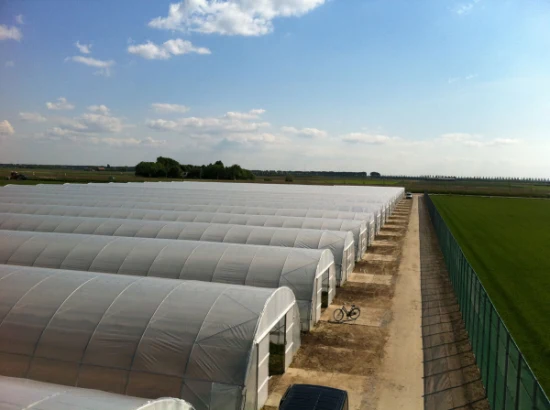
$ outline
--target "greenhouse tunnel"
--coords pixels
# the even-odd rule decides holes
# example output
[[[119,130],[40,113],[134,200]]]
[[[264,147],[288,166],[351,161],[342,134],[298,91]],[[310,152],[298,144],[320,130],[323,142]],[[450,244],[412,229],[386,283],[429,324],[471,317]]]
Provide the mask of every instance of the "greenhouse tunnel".
[[[368,229],[368,245],[372,244],[375,234],[379,231],[380,215],[376,217],[371,213],[344,212],[335,210],[270,208],[260,207],[216,205],[188,205],[180,203],[145,202],[135,201],[110,196],[104,197],[99,195],[79,197],[68,195],[40,195],[41,190],[24,191],[24,192],[9,190],[5,187],[0,189],[0,203],[10,203],[30,205],[46,205],[92,207],[101,207],[150,210],[179,211],[207,212],[252,215],[264,215],[298,217],[313,218],[355,220],[364,221]]]
[[[148,276],[222,283],[271,288],[287,286],[294,292],[300,311],[302,330],[307,331],[320,320],[322,304],[329,305],[334,298],[336,283],[334,261],[331,251],[278,247],[160,239],[119,237],[92,235],[0,230],[0,263],[5,264],[143,276]]]
[[[343,285],[353,271],[355,264],[353,235],[349,232],[260,227],[239,225],[184,222],[142,221],[122,219],[12,214],[0,213],[0,229],[24,231],[86,234],[129,237],[215,242],[311,249],[330,250],[334,258],[337,286]]]
[[[173,398],[164,398],[152,400],[127,396],[90,389],[79,388],[35,381],[33,380],[0,376],[0,410],[67,410],[71,409],[88,410],[193,410],[192,406],[184,400]]]
[[[347,231],[352,232],[355,246],[356,261],[360,261],[367,249],[369,231],[364,221],[341,219],[329,219],[263,215],[248,215],[225,213],[186,211],[166,211],[97,207],[86,207],[51,205],[33,205],[0,203],[0,212],[5,213],[66,216],[79,217],[112,218],[160,221],[213,223],[283,228],[309,229],[333,231]]]
[[[267,398],[269,374],[284,372],[300,344],[299,315],[293,292],[287,287],[272,289],[214,283],[28,267],[0,265],[0,374],[145,398],[176,397],[191,403],[197,410],[239,409],[261,409]]]

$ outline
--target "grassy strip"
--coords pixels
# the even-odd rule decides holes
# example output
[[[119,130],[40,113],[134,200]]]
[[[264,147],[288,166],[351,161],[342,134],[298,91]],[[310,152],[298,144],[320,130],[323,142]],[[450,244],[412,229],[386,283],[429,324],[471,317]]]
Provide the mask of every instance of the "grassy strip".
[[[505,323],[546,392],[550,391],[550,201],[529,199],[464,197],[456,196],[433,196],[432,199],[475,270]]]

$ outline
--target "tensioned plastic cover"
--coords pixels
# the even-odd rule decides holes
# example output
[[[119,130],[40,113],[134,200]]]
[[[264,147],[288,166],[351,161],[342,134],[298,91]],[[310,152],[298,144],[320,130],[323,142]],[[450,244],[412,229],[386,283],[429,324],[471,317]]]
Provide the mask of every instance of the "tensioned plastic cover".
[[[177,211],[192,211],[257,215],[272,215],[317,218],[362,220],[368,223],[375,220],[373,213],[365,212],[344,212],[336,210],[288,208],[272,208],[251,206],[203,205],[191,205],[179,203],[145,202],[116,198],[109,196],[95,195],[91,197],[79,197],[68,194],[48,195],[41,195],[39,190],[26,192],[13,192],[4,188],[0,188],[0,203],[12,203],[58,205],[100,207],[112,207],[134,209],[168,210]]]
[[[0,202],[0,212],[23,214],[94,217],[95,218],[111,218],[145,220],[185,222],[193,222],[214,223],[256,226],[341,231],[348,231],[352,232],[356,246],[356,256],[360,257],[366,249],[360,247],[362,239],[368,235],[368,229],[364,221],[358,221],[339,219],[306,218],[264,215],[248,215],[206,212],[141,210],[100,207],[87,207],[44,205],[5,204]]]
[[[86,410],[193,410],[192,406],[183,400],[174,398],[165,398],[150,400],[126,396],[95,390],[71,387],[25,379],[0,376],[0,409],[5,410],[69,410],[73,409]]]
[[[221,197],[211,198],[200,195],[192,195],[174,189],[170,194],[159,195],[150,189],[142,193],[125,190],[121,191],[110,189],[96,189],[90,192],[52,187],[48,189],[24,188],[6,188],[0,192],[2,194],[10,192],[22,195],[48,195],[52,196],[80,198],[100,196],[113,199],[117,198],[148,203],[181,203],[191,205],[222,205],[245,206],[257,206],[270,208],[307,209],[317,209],[336,210],[348,212],[381,212],[385,207],[379,203],[370,203],[362,201],[356,202],[349,202],[336,198],[327,197],[313,198],[308,195],[297,197],[293,194],[280,194],[270,199],[266,194],[251,194],[245,197],[234,197],[229,193]]]
[[[251,356],[258,338],[269,332],[296,303],[292,291],[286,287],[271,289],[221,284],[72,271],[0,265],[0,374],[147,398],[178,397],[190,402],[196,409],[240,409],[251,364]],[[255,395],[255,389],[245,394]]]
[[[350,249],[354,245],[353,235],[349,232],[295,229],[297,228],[275,228],[222,224],[152,221],[143,221],[108,218],[75,217],[40,215],[28,215],[0,213],[0,229],[24,231],[86,234],[129,237],[215,242],[313,249],[327,249],[333,254],[337,277],[340,278],[346,250]]]
[[[136,195],[148,194],[153,189],[159,194],[166,196],[176,196],[184,194],[195,197],[210,198],[225,198],[229,196],[233,198],[267,198],[278,199],[281,195],[290,196],[296,199],[303,198],[316,198],[320,200],[336,200],[358,204],[365,203],[382,204],[389,203],[400,190],[399,188],[384,188],[372,187],[363,189],[352,194],[339,190],[334,187],[326,188],[321,191],[311,191],[307,192],[301,191],[273,190],[262,190],[254,189],[253,184],[240,184],[235,188],[230,190],[219,187],[209,189],[205,188],[197,189],[190,183],[170,184],[160,187],[156,184],[132,184],[114,183],[112,184],[67,184],[60,186],[44,185],[40,186],[43,191],[70,191],[84,194],[96,192]],[[337,191],[338,197],[333,196]]]
[[[92,235],[12,231],[0,230],[0,263],[5,264],[145,276],[227,283],[259,287],[274,288],[286,286],[292,289],[298,301],[303,324],[309,326],[312,308],[316,299],[315,280],[334,263],[333,254],[327,250],[320,250],[177,240],[119,237]]]

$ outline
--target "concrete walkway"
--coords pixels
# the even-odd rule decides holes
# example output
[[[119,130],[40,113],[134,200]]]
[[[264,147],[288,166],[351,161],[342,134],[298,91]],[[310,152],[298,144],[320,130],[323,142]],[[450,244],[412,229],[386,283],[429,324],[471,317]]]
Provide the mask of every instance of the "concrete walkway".
[[[418,196],[414,196],[409,223],[403,246],[403,252],[398,271],[395,293],[393,300],[393,319],[389,326],[389,337],[387,342],[382,373],[379,383],[379,400],[376,408],[381,410],[402,409],[419,410],[423,408],[423,383],[421,317],[420,255],[419,234]]]

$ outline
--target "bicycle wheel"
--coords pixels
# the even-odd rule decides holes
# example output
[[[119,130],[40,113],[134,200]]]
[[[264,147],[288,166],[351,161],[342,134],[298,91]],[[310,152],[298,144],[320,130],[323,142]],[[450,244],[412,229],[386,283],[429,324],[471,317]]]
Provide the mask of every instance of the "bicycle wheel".
[[[358,307],[354,307],[350,312],[349,316],[351,320],[356,320],[360,315],[360,309]]]
[[[336,322],[341,322],[344,318],[345,314],[343,310],[340,308],[338,309],[336,309],[333,313],[333,317]]]

